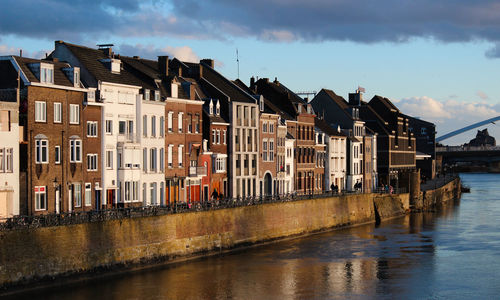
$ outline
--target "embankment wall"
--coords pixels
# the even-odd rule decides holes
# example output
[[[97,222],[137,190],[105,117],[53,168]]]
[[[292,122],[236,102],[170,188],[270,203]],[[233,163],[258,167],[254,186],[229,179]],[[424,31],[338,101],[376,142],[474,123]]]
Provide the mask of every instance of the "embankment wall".
[[[459,177],[453,180],[441,187],[433,190],[429,190],[421,192],[420,191],[419,204],[416,208],[424,210],[432,210],[449,201],[455,199],[460,198],[461,194],[461,181]]]
[[[199,212],[193,212],[152,217],[132,218],[110,221],[79,224],[75,225],[9,230],[0,232],[0,287],[6,288],[13,285],[25,284],[42,279],[116,268],[127,268],[151,262],[157,262],[261,243],[283,238],[311,233],[336,227],[347,226],[375,221],[374,199],[378,205],[382,219],[404,214],[404,203],[408,203],[409,195],[356,194],[335,197],[241,207]]]

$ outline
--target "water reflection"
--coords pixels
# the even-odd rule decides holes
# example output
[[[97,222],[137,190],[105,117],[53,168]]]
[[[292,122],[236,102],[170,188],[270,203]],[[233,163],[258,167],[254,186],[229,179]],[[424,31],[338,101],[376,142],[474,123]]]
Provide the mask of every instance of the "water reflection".
[[[492,188],[486,185],[487,194],[468,194],[459,206],[459,201],[451,202],[440,210],[433,213],[414,214],[382,223],[378,226],[366,225],[278,243],[242,251],[219,257],[214,257],[177,265],[125,275],[116,278],[96,280],[74,286],[21,295],[27,299],[35,295],[50,299],[190,299],[299,299],[322,298],[334,299],[357,298],[438,298],[498,295],[500,283],[498,279],[488,280],[485,276],[494,275],[499,268],[500,246],[500,225],[491,225],[491,219],[500,216],[500,203],[495,196],[500,194],[500,189],[492,194]],[[482,205],[490,208],[481,215],[477,213],[477,197],[483,197]],[[464,177],[469,180],[484,182],[484,177]],[[483,251],[478,253],[473,252],[479,248]],[[490,178],[492,183],[496,185],[496,180]],[[465,284],[461,278],[468,278]],[[471,187],[475,182],[468,182]]]

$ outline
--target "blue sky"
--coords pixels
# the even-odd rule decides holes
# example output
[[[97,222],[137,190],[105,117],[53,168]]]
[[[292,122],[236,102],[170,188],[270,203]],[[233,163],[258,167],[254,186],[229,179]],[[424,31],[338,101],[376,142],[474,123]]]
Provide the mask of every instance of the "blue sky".
[[[54,40],[62,40],[92,47],[100,43],[113,43],[117,53],[153,58],[162,53],[188,60],[214,58],[218,70],[231,79],[237,78],[236,49],[239,50],[240,78],[248,83],[250,76],[276,78],[295,91],[318,91],[322,88],[328,88],[345,97],[360,85],[366,88],[365,100],[369,100],[375,94],[391,98],[403,112],[436,122],[439,135],[484,119],[500,115],[500,91],[497,87],[500,51],[500,4],[490,0],[467,1],[463,0],[386,0],[382,1],[340,0],[266,0],[242,1],[220,0],[154,0],[150,1],[128,0],[69,0],[4,0],[0,18],[0,54],[17,54],[21,48],[27,56],[42,57],[53,49]],[[474,131],[449,140],[448,144],[461,144],[474,136]],[[494,136],[500,137],[500,127],[493,124],[487,127]]]

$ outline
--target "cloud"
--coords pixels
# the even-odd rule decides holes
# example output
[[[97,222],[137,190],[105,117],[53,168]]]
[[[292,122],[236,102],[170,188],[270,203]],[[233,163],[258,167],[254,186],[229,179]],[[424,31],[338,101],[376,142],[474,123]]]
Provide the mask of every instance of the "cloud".
[[[493,117],[500,116],[500,104],[490,105],[492,104],[461,102],[454,100],[439,101],[426,96],[420,97],[413,97],[402,99],[397,102],[397,107],[404,113],[413,116],[435,123],[439,132],[438,136]],[[472,131],[445,142],[460,143],[467,142],[476,131]],[[494,133],[498,133],[497,129],[493,127]]]
[[[51,52],[51,50],[42,50],[30,52],[22,49],[18,47],[14,47],[4,44],[0,44],[0,55],[20,55],[20,50],[23,50],[22,56],[26,57],[35,58],[39,59],[44,58],[47,54]]]
[[[477,91],[476,94],[478,96],[483,100],[485,100],[489,99],[488,95],[482,91]]]
[[[123,44],[119,46],[120,54],[130,56],[139,56],[144,58],[153,59],[157,59],[157,56],[163,55],[167,55],[172,58],[175,57],[181,61],[192,62],[200,62],[200,57],[195,53],[193,49],[187,46],[176,47],[168,46],[161,48],[157,48],[152,45],[147,45],[137,44],[135,45]]]

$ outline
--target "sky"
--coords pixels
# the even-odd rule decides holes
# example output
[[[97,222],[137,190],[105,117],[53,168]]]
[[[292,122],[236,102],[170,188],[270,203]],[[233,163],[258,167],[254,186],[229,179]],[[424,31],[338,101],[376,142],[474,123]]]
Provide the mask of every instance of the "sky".
[[[480,121],[500,115],[500,91],[497,87],[500,67],[500,2],[491,0],[307,0],[256,0],[250,1],[226,0],[3,0],[0,12],[0,55],[18,54],[21,48],[24,56],[40,58],[53,51],[55,39],[96,48],[97,44],[113,43],[115,53],[155,59],[159,55],[170,55],[188,61],[197,61],[202,58],[214,58],[217,70],[230,79],[238,78],[237,51],[239,60],[239,78],[248,84],[250,76],[275,78],[294,91],[317,91],[327,87],[345,98],[359,86],[366,88],[364,99],[369,101],[375,94],[390,98],[403,113],[418,117],[436,123],[438,136]],[[476,135],[474,130],[444,141],[445,145],[457,145],[468,141]],[[500,122],[479,128],[487,128],[491,135],[500,138]]]

